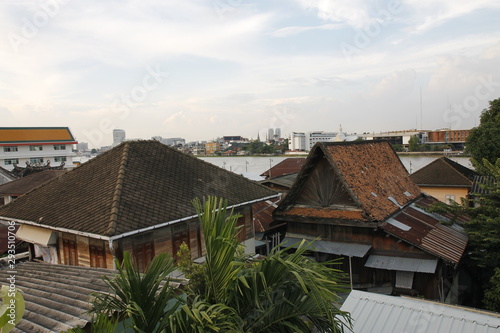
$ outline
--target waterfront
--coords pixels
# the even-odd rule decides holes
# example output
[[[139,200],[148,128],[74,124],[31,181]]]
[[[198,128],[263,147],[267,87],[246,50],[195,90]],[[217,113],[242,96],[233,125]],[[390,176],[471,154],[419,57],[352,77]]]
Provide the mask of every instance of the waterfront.
[[[304,156],[231,156],[229,157],[198,157],[201,159],[230,171],[240,174],[254,180],[258,180],[263,179],[259,175],[280,162],[287,158],[306,157]],[[413,173],[441,156],[409,156],[403,155],[398,157],[409,173]],[[458,157],[454,156],[449,158],[471,169],[472,167],[469,157]]]

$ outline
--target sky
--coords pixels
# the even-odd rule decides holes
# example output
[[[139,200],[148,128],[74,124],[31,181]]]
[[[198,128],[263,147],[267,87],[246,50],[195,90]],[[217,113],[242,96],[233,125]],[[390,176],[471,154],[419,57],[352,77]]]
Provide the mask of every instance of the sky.
[[[184,0],[86,0],[1,0],[0,5],[0,127],[62,126],[70,128],[76,139],[95,148],[112,144],[112,129],[125,129],[128,138],[149,139],[154,136],[184,138],[188,141],[210,140],[226,135],[240,135],[249,139],[264,138],[269,128],[280,128],[283,137],[292,132],[325,131],[356,133],[417,129],[433,130],[442,128],[467,129],[478,125],[481,111],[488,107],[488,102],[500,96],[500,0],[457,1],[453,0],[344,0]]]

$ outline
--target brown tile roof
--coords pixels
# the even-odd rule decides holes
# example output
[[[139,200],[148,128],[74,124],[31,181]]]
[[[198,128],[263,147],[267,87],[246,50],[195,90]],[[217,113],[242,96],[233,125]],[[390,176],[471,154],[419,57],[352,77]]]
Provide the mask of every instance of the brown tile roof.
[[[46,170],[31,174],[28,176],[0,185],[0,195],[14,195],[18,196],[24,194],[45,183],[53,178],[57,177],[67,172],[66,170]]]
[[[289,209],[301,192],[301,188],[309,176],[313,174],[315,164],[324,158],[328,161],[331,171],[349,194],[353,202],[361,209],[368,220],[382,221],[406,204],[417,198],[421,193],[420,189],[413,183],[403,165],[389,143],[384,141],[361,141],[359,142],[317,143],[310,152],[307,160],[288,195],[276,211],[277,214]]]
[[[257,232],[264,232],[271,228],[270,226],[273,221],[272,213],[279,203],[282,198],[275,198],[268,200],[259,202],[252,205],[253,219],[255,230]]]
[[[442,157],[437,159],[410,175],[412,179],[417,185],[422,186],[428,185],[435,186],[453,186],[472,187],[473,179],[476,173],[472,170],[446,157]]]
[[[363,220],[364,218],[361,211],[351,210],[327,209],[321,209],[306,207],[293,207],[282,214],[284,215],[296,215],[304,217],[332,218],[335,219],[358,220]]]
[[[267,177],[271,176],[272,178],[293,173],[300,171],[306,160],[306,158],[296,157],[298,158],[288,158],[282,161],[266,171],[259,176]]]
[[[68,127],[0,127],[0,145],[19,144],[25,144],[37,142],[38,143],[77,143]]]
[[[128,141],[106,152],[19,198],[10,204],[0,208],[0,217],[39,222],[43,225],[105,236],[114,236],[195,215],[191,202],[196,197],[212,195],[227,198],[229,205],[236,205],[277,195],[275,191],[257,183],[155,141]]]

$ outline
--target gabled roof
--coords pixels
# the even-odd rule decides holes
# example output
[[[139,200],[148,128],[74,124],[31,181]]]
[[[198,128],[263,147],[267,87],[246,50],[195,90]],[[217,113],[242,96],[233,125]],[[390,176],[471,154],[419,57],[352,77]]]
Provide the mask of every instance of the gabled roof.
[[[36,262],[26,262],[15,265],[15,284],[22,292],[25,301],[26,309],[23,318],[11,332],[35,332],[44,333],[65,331],[78,326],[83,327],[91,319],[87,312],[90,308],[89,301],[90,294],[94,292],[108,292],[109,288],[102,279],[103,275],[111,277],[117,273],[111,270],[96,268],[62,265],[58,265]],[[6,284],[12,272],[5,268],[0,270],[0,280]]]
[[[0,146],[11,145],[18,145],[38,143],[42,144],[43,143],[75,144],[77,143],[68,127],[0,127]]]
[[[0,195],[13,195],[17,196],[22,195],[45,183],[46,182],[67,172],[66,170],[46,170],[31,174],[28,176],[0,185]]]
[[[236,174],[162,144],[154,141],[127,141],[17,199],[9,205],[0,208],[0,217],[15,219],[22,223],[38,223],[43,227],[88,233],[97,236],[117,238],[124,234],[179,221],[196,215],[191,202],[194,198],[211,195],[226,198],[230,206],[245,204],[278,196],[276,192]]]
[[[374,221],[381,221],[388,217],[405,205],[418,197],[421,193],[420,189],[411,180],[405,168],[389,143],[384,141],[361,141],[357,142],[337,142],[333,143],[319,142],[313,147],[292,188],[287,196],[276,210],[275,215],[298,215],[314,217],[334,217],[340,219]]]
[[[489,333],[498,332],[500,328],[500,314],[451,305],[420,299],[405,297],[391,296],[355,290],[352,290],[340,310],[350,312],[353,324],[352,331],[353,333],[405,332],[448,332]]]
[[[410,176],[415,183],[420,186],[447,186],[472,187],[473,179],[476,174],[476,172],[446,157],[442,157],[437,159],[413,173]]]
[[[261,174],[261,176],[268,177],[276,177],[293,173],[299,172],[306,160],[306,158],[300,157],[294,158],[287,158],[280,162]]]

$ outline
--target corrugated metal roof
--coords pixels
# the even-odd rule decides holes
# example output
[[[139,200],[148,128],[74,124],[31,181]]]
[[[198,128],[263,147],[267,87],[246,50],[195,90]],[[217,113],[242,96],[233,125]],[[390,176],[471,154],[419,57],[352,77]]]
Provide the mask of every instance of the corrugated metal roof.
[[[358,244],[354,243],[348,243],[328,241],[316,240],[312,242],[312,249],[318,252],[333,254],[338,255],[342,255],[350,257],[364,257],[371,247],[371,245]],[[302,240],[301,238],[286,237],[282,243],[285,246],[290,246],[297,247]]]
[[[467,235],[456,228],[444,225],[440,222],[449,220],[440,215],[429,213],[419,207],[424,206],[430,206],[433,202],[438,200],[428,197],[422,197],[393,216],[385,222],[380,224],[381,229],[394,236],[418,247],[429,253],[455,264],[459,262],[465,250],[468,240]]]
[[[437,259],[422,259],[412,258],[396,257],[376,255],[370,255],[367,260],[365,264],[366,267],[382,269],[400,271],[413,272],[434,273],[436,269],[437,265]]]
[[[352,290],[340,310],[350,312],[353,324],[353,333],[416,332],[414,333],[439,332],[493,333],[500,331],[500,315],[483,311],[448,305],[440,303],[409,298],[384,295]]]

